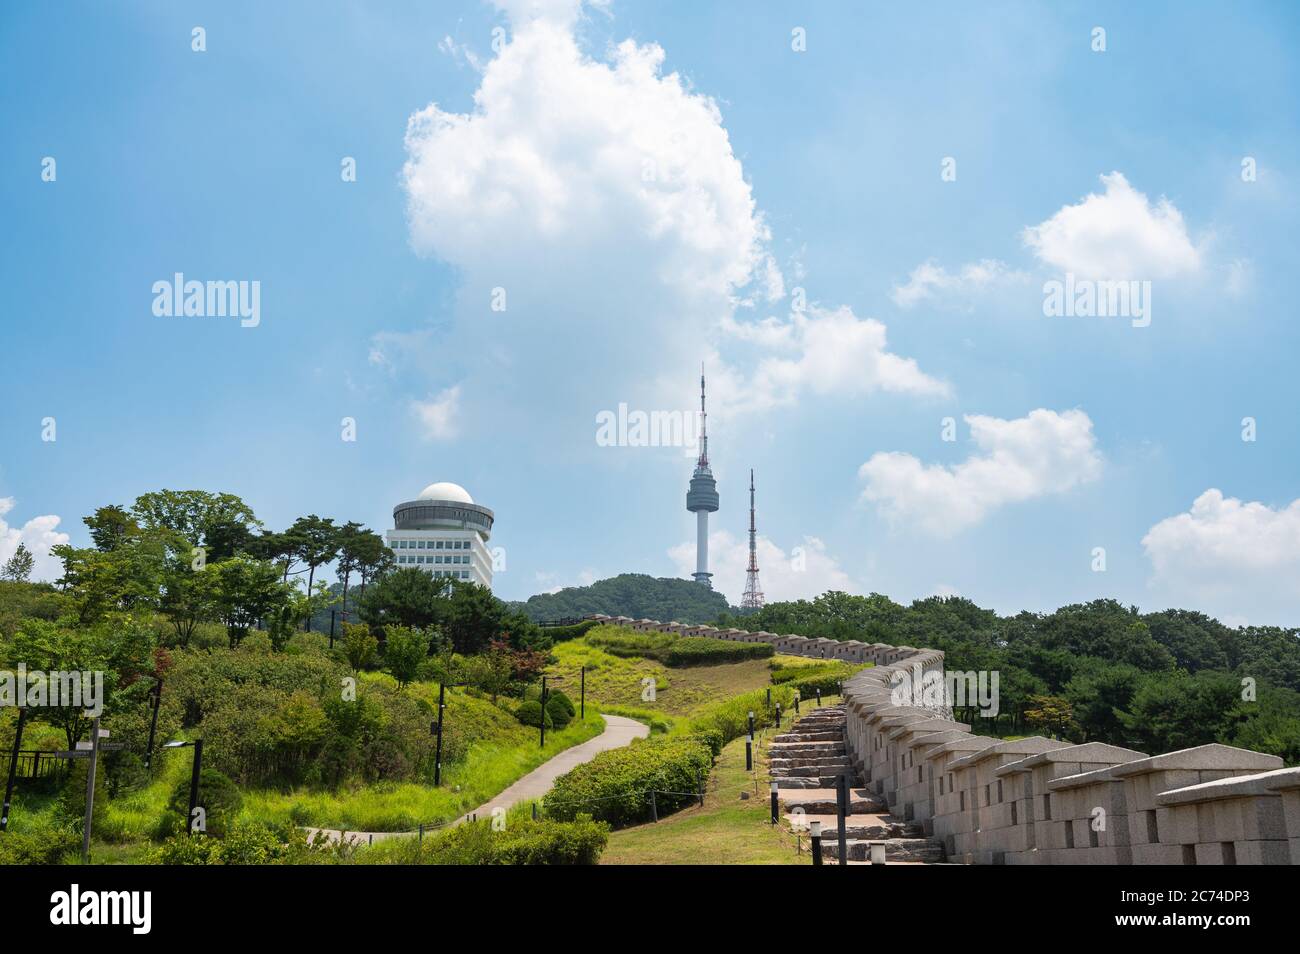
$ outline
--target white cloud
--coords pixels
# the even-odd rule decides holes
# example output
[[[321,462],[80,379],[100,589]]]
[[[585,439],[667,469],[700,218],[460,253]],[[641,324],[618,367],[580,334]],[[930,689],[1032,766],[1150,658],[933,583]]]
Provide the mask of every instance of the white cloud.
[[[1019,419],[1007,420],[978,415],[965,415],[977,452],[956,466],[926,465],[910,454],[898,452],[877,453],[860,467],[859,476],[867,482],[861,499],[875,504],[890,519],[915,525],[934,535],[947,536],[980,522],[989,512],[1007,504],[1060,493],[1098,477],[1103,467],[1089,416],[1079,409],[1060,413],[1040,408]]]
[[[1193,501],[1191,511],[1159,521],[1141,541],[1158,577],[1194,585],[1209,584],[1235,585],[1241,582],[1256,582],[1266,587],[1277,587],[1295,593],[1300,581],[1300,499],[1279,510],[1260,502],[1243,502],[1212,487]]]
[[[933,261],[928,261],[916,267],[911,273],[906,284],[894,287],[891,297],[895,304],[902,308],[909,308],[928,300],[963,300],[998,287],[1026,283],[1028,274],[1011,268],[1005,263],[995,259],[983,259],[978,262],[966,264],[952,273]]]
[[[13,497],[0,498],[0,566],[9,561],[21,543],[33,554],[34,564],[31,579],[52,581],[62,576],[63,571],[61,562],[49,552],[52,547],[71,542],[68,534],[56,530],[62,519],[54,515],[45,515],[33,517],[20,527],[11,527],[4,518],[14,507],[16,502]]]
[[[761,534],[756,541],[760,580],[767,602],[771,602],[813,598],[828,590],[857,592],[858,588],[818,537],[805,536],[801,543],[786,551]],[[748,537],[737,537],[727,531],[716,531],[709,534],[709,561],[713,587],[723,593],[732,605],[739,605],[745,588],[748,559]],[[670,548],[668,554],[676,568],[678,577],[689,578],[695,569],[696,545],[692,539]]]
[[[424,436],[433,440],[443,440],[454,438],[458,433],[461,387],[457,385],[443,390],[435,397],[422,401],[411,401],[410,408],[420,425]]]
[[[1101,176],[1105,194],[1090,194],[1075,205],[1066,205],[1046,221],[1023,230],[1022,239],[1041,261],[1065,272],[1092,279],[1160,279],[1197,271],[1201,264],[1201,254],[1190,239],[1180,211],[1163,196],[1155,204],[1131,186],[1122,173],[1114,172]]]
[[[744,396],[744,407],[754,411],[794,403],[804,394],[857,396],[881,391],[929,396],[948,395],[949,385],[922,372],[914,359],[902,357],[887,350],[886,325],[872,318],[858,319],[848,307],[829,310],[811,306],[804,311],[792,313],[786,321],[770,318],[757,322],[726,321],[723,328],[729,336],[769,351],[781,351],[780,355],[762,355],[748,384],[741,384],[734,392]]]
[[[1166,592],[1174,600],[1243,619],[1248,615],[1254,621],[1273,613],[1279,622],[1294,626],[1300,602],[1300,498],[1281,508],[1224,496],[1220,490],[1212,487],[1195,499],[1190,510],[1157,522],[1141,541],[1154,569],[1153,587]]]
[[[729,371],[715,349],[746,347],[723,328],[739,308],[779,301],[786,293],[786,281],[770,249],[770,233],[731,145],[719,106],[675,73],[663,74],[664,51],[657,45],[624,40],[599,60],[583,52],[573,34],[582,5],[564,0],[501,2],[513,23],[513,36],[486,64],[471,110],[453,113],[433,103],[409,116],[403,174],[410,242],[416,251],[454,265],[461,280],[454,339],[438,342],[466,366],[456,373],[474,395],[477,412],[515,421],[533,437],[591,416],[593,395],[642,407],[673,407],[690,397],[683,385],[704,357],[712,378],[754,379],[770,402],[789,402],[798,392],[859,394],[877,390],[941,394],[943,387],[920,372],[915,362],[885,351],[885,326],[871,319],[857,321],[847,309],[775,324],[790,348],[778,356],[726,355]],[[549,360],[585,368],[580,379],[555,381]],[[496,287],[506,292],[507,309],[493,312],[488,303]],[[395,356],[380,344],[375,365]]]

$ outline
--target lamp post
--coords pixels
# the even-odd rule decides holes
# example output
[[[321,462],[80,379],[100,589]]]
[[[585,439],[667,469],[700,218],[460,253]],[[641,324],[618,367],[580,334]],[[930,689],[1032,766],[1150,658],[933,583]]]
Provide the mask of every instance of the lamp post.
[[[203,740],[199,739],[192,741],[173,741],[164,744],[163,748],[173,749],[191,746],[195,749],[192,770],[189,803],[189,810],[187,820],[187,834],[193,834],[194,817],[198,802]]]
[[[585,665],[580,668],[581,681],[580,700],[580,718],[585,721]]]
[[[153,693],[153,702],[151,720],[145,759],[145,770],[151,770],[152,753],[154,749],[155,737],[163,684],[163,680],[158,677]]]

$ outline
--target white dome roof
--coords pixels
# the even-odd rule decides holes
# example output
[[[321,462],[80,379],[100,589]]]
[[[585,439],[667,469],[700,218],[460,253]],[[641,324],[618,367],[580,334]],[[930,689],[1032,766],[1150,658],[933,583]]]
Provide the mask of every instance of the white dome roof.
[[[471,496],[463,487],[451,482],[436,482],[426,487],[419,495],[418,499],[431,500],[441,500],[452,501],[470,504],[474,502]]]

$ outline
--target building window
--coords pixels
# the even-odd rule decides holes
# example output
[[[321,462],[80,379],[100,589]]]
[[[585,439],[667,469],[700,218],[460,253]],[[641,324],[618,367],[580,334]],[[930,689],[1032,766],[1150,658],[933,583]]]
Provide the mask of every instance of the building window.
[[[438,540],[436,543],[436,549],[440,550],[444,548],[444,541]]]

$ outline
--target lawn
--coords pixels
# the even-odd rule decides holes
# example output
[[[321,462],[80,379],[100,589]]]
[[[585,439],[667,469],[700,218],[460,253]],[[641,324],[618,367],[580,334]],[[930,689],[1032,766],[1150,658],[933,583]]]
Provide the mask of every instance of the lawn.
[[[756,754],[757,772],[745,772],[745,740],[738,739],[725,746],[709,779],[704,806],[691,806],[658,822],[612,832],[600,864],[746,864],[811,864],[807,835],[803,836],[801,851],[796,851],[796,837],[783,825],[771,826],[768,778],[761,752]],[[760,745],[771,736],[770,732],[761,734]],[[749,793],[747,799],[741,799],[741,792]]]
[[[549,670],[564,678],[559,685],[577,703],[581,667],[586,666],[587,699],[595,701],[608,711],[646,720],[657,717],[670,726],[675,718],[691,715],[710,703],[771,685],[771,659],[758,659],[717,665],[670,668],[653,659],[618,657],[588,644],[581,638],[556,645],[553,652],[559,662]],[[654,680],[654,700],[645,698],[649,679]]]

